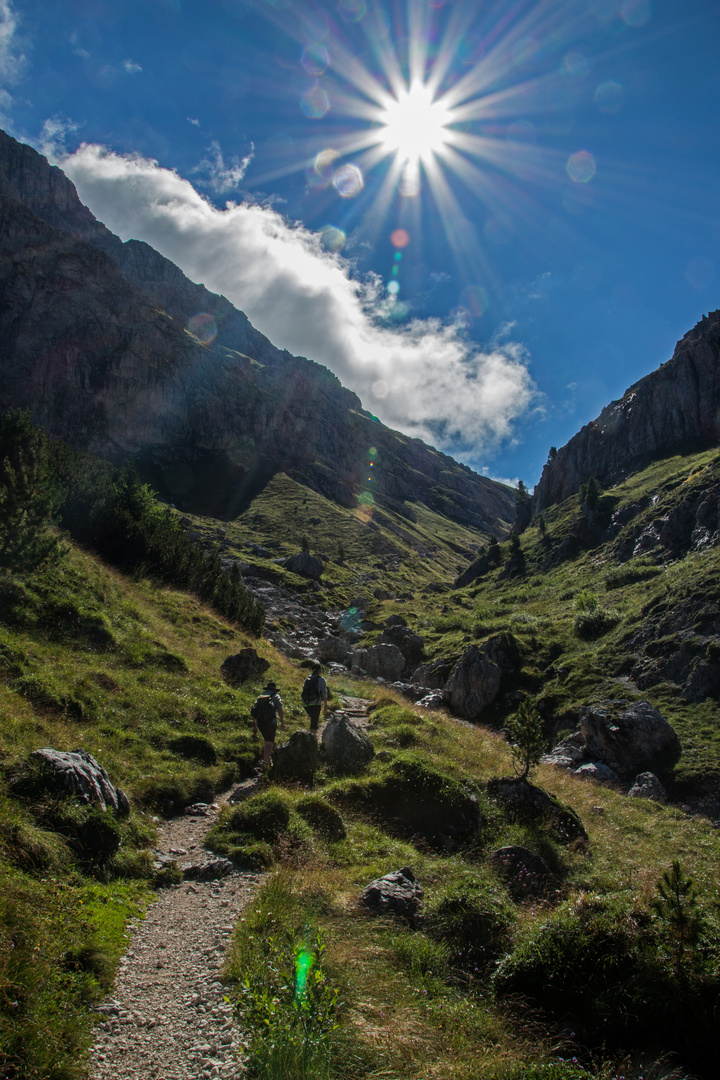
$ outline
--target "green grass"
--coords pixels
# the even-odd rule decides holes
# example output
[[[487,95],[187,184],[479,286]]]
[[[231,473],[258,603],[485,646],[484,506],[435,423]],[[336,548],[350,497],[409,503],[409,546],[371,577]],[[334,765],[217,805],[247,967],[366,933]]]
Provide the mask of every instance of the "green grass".
[[[718,1000],[720,836],[705,820],[588,783],[547,765],[535,768],[531,778],[578,814],[589,836],[587,844],[563,844],[540,822],[511,820],[487,793],[491,778],[512,774],[510,750],[498,730],[517,707],[517,691],[537,700],[549,734],[574,728],[582,704],[612,698],[645,698],[657,706],[678,731],[683,753],[663,778],[678,798],[692,797],[706,779],[720,776],[717,701],[686,702],[669,679],[640,688],[631,683],[638,659],[675,648],[679,635],[709,636],[720,586],[720,552],[713,548],[664,562],[655,551],[622,561],[617,554],[630,529],[667,515],[688,492],[699,493],[718,476],[717,454],[711,452],[659,462],[601,497],[607,513],[637,511],[609,541],[572,542],[582,515],[576,498],[545,512],[547,539],[532,525],[522,536],[525,571],[507,577],[505,561],[471,586],[454,592],[450,585],[486,538],[421,507],[353,511],[334,505],[286,477],[276,477],[237,521],[224,524],[226,552],[254,562],[289,587],[307,586],[272,561],[299,549],[302,534],[327,565],[315,603],[338,609],[356,604],[377,624],[397,612],[424,636],[428,658],[457,658],[468,645],[504,631],[513,635],[523,665],[509,692],[481,718],[488,727],[474,727],[413,708],[396,694],[344,676],[329,678],[333,693],[377,697],[368,722],[377,754],[363,775],[338,778],[322,765],[313,790],[281,785],[221,815],[211,845],[250,867],[270,869],[257,900],[239,919],[228,979],[244,1032],[272,1006],[279,1054],[264,1058],[256,1041],[251,1056],[256,1076],[446,1080],[448,1060],[459,1080],[609,1080],[622,1074],[660,1080],[662,1053],[679,1052],[678,1075],[710,1076],[704,1040]],[[80,1079],[92,1025],[91,1005],[108,990],[129,925],[151,898],[153,817],[211,797],[251,771],[261,750],[248,721],[250,704],[267,678],[234,690],[219,676],[223,658],[250,644],[268,658],[285,703],[287,735],[307,722],[299,699],[302,669],[184,593],[123,576],[73,547],[57,571],[0,579],[0,869],[3,885],[0,927],[0,1052],[12,1077]],[[89,750],[130,795],[134,811],[125,822],[100,821],[35,789],[23,763],[41,746]],[[652,908],[658,882],[676,857],[695,882],[705,922],[683,1022],[693,1041],[669,1021],[656,1031],[651,1017],[681,993],[672,959],[678,950]],[[358,899],[369,880],[408,865],[424,886],[424,920],[418,928],[370,916]],[[491,852],[512,843],[542,854],[558,881],[556,898],[515,901],[488,861]],[[314,1028],[284,988],[298,941],[318,941],[322,943],[317,1010],[338,1007]],[[603,982],[579,962],[609,950],[619,958]],[[467,838],[448,830],[447,823],[473,806],[480,826]],[[606,613],[602,627],[578,634],[577,617]],[[197,519],[193,524],[209,542],[219,523]],[[319,1032],[317,1056],[302,1056]],[[640,1015],[643,1037],[626,1020]],[[103,844],[87,847],[100,825]],[[271,557],[250,553],[259,542]]]

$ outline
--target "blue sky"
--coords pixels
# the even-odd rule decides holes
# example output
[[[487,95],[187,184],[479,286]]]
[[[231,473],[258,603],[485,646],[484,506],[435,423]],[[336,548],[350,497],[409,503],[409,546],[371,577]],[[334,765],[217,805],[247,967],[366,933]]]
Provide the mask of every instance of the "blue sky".
[[[561,445],[631,384],[669,358],[675,343],[705,312],[720,306],[720,64],[720,9],[714,0],[518,0],[512,2],[325,0],[0,0],[0,109],[5,130],[45,151],[74,181],[84,202],[117,234],[145,239],[210,288],[228,295],[275,344],[328,365],[386,423],[431,442],[491,476],[536,483],[551,444]]]

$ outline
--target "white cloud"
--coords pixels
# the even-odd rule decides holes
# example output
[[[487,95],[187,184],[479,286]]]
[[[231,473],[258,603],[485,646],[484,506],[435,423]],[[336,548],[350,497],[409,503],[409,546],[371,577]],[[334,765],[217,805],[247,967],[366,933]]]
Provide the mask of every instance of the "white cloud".
[[[20,42],[18,30],[20,19],[9,0],[0,0],[0,117],[6,126],[12,126],[8,119],[13,100],[8,88],[18,82],[27,61]]]
[[[65,140],[68,135],[77,131],[80,125],[67,118],[57,115],[45,120],[38,142],[38,150],[52,162],[59,160],[66,155]]]
[[[95,215],[122,238],[142,238],[183,269],[189,277],[228,297],[277,346],[323,363],[360,396],[365,407],[389,425],[472,460],[513,435],[513,423],[529,409],[536,396],[522,345],[497,342],[485,353],[463,338],[460,329],[435,319],[417,320],[404,327],[387,327],[378,318],[387,297],[378,278],[354,279],[347,259],[323,249],[319,236],[283,218],[276,210],[249,202],[229,203],[220,211],[203,198],[187,180],[143,157],[118,155],[100,146],[85,144],[60,162]]]
[[[226,165],[220,146],[217,141],[213,141],[208,148],[209,156],[203,159],[191,172],[205,178],[204,182],[210,189],[219,194],[227,192],[238,187],[246,172],[253,158],[253,150],[241,160],[234,156],[230,164]]]
[[[132,75],[143,71],[142,67],[139,63],[135,62],[130,59],[126,59],[123,63],[123,67],[126,73]]]

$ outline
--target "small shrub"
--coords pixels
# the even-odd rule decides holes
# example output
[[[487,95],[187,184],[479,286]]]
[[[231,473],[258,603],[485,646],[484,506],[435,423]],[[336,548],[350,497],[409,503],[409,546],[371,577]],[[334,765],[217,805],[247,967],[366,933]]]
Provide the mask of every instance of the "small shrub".
[[[253,796],[240,806],[233,809],[227,817],[226,826],[229,831],[241,834],[248,834],[259,840],[273,841],[288,826],[290,819],[290,809],[280,796],[272,792],[268,792]]]
[[[306,796],[298,802],[296,808],[298,813],[311,827],[315,831],[329,840],[334,841],[345,839],[346,831],[342,818],[336,808],[317,796]]]
[[[212,743],[206,738],[202,736],[184,735],[168,742],[168,748],[185,759],[196,760],[208,765],[217,764],[217,753]]]
[[[601,636],[617,625],[621,617],[619,612],[615,609],[610,608],[606,609],[598,608],[588,612],[578,612],[574,620],[574,634],[583,640],[593,640]]]

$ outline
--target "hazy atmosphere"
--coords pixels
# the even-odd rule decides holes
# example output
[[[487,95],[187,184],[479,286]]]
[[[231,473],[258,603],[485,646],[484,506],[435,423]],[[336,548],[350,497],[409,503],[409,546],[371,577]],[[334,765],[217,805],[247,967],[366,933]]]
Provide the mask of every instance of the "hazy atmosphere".
[[[1,0],[2,125],[62,166],[91,210],[122,238],[144,239],[209,288],[224,294],[277,345],[325,364],[386,424],[429,441],[492,477],[536,483],[551,444],[560,445],[626,387],[670,357],[676,340],[718,303],[718,69],[716,58],[720,13],[712,0],[559,0],[543,3],[321,3],[175,0],[111,3],[104,0]]]

